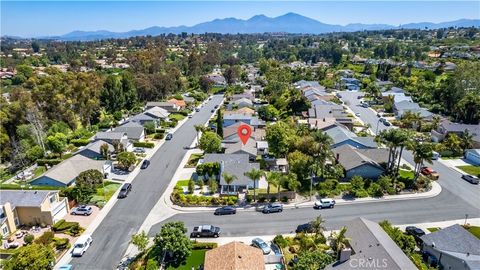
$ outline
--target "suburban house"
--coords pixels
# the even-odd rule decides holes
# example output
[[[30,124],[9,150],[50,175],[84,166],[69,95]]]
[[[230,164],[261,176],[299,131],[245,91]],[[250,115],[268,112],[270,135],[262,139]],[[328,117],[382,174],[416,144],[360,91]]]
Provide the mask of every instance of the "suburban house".
[[[207,270],[266,270],[265,266],[264,255],[260,249],[247,245],[241,242],[234,241],[205,252],[205,258],[204,269]]]
[[[245,144],[238,139],[236,142],[231,141],[228,143],[223,143],[224,153],[227,154],[248,154],[249,156],[249,160],[253,162],[256,158],[257,154],[256,142],[253,138],[249,138]],[[238,138],[237,134],[233,135]]]
[[[404,89],[396,87],[392,87],[390,90],[383,92],[382,93],[382,98],[384,102],[388,100],[391,97],[389,96],[393,97],[393,102],[396,103],[404,101],[413,102],[413,101],[410,96],[406,96],[405,93]]]
[[[266,158],[264,159],[270,171],[278,171],[283,173],[287,173],[288,171],[288,162],[286,158]]]
[[[182,94],[183,99],[186,104],[190,104],[195,103],[195,98],[189,96],[185,94]]]
[[[108,146],[108,151],[109,153],[113,153],[115,149],[113,145],[105,141],[101,140],[97,140],[97,141],[92,142],[80,149],[74,154],[77,155],[81,155],[88,158],[98,160],[104,159],[104,156],[102,155],[101,148],[102,145],[107,144]]]
[[[85,156],[78,154],[66,160],[65,160],[49,169],[43,174],[29,183],[32,185],[41,185],[52,186],[65,187],[69,186],[74,183],[75,179],[80,173],[90,169],[94,169],[100,171],[106,178],[110,177],[112,166],[112,162],[107,160],[95,160]]]
[[[170,113],[166,110],[162,108],[158,107],[151,107],[143,112],[134,116],[129,119],[128,118],[128,122],[135,122],[144,125],[151,122],[152,123],[157,127],[159,126],[161,121],[163,121],[167,120]]]
[[[354,133],[347,128],[341,125],[337,125],[337,126],[329,129],[324,132],[331,137],[333,141],[332,148],[336,148],[343,145],[347,144],[353,147],[362,149],[367,148],[377,148],[378,146],[376,142],[374,141],[374,137],[359,137]]]
[[[101,140],[107,142],[113,145],[117,142],[121,143],[123,146],[125,150],[129,151],[132,149],[132,145],[129,140],[126,132],[117,132],[112,131],[108,132],[100,132],[96,133],[94,141]]]
[[[247,114],[227,114],[229,115],[224,115],[223,120],[223,127],[227,127],[239,122],[242,122],[256,128],[259,127],[263,127],[266,125],[264,121],[255,116],[254,116]]]
[[[143,113],[156,119],[160,119],[163,120],[168,119],[168,117],[170,114],[167,110],[160,107],[156,107],[156,106],[148,109]]]
[[[388,163],[388,149],[379,148],[369,149],[357,149],[347,144],[345,144],[332,150],[335,156],[335,159],[337,163],[341,164],[345,171],[345,178],[349,179],[355,176],[360,176],[365,179],[377,179],[386,171],[382,165]]]
[[[179,110],[182,110],[186,108],[186,104],[187,105],[185,100],[180,100],[173,98],[171,100],[170,98],[167,102],[175,104]]]
[[[247,91],[244,92],[240,94],[235,94],[231,96],[231,100],[234,101],[236,101],[242,99],[246,99],[252,101],[254,100],[254,96],[251,92]]]
[[[258,141],[256,142],[257,154],[260,155],[264,155],[269,153],[268,148],[269,150],[269,146],[267,141]]]
[[[324,270],[364,269],[371,270],[383,269],[394,270],[412,270],[417,268],[382,228],[375,222],[362,218],[357,218],[346,224],[346,236],[349,240],[349,248],[342,250],[338,261],[327,266]]]
[[[69,213],[69,208],[67,199],[59,196],[59,191],[51,190],[27,190],[0,190],[0,233],[5,236],[15,232],[21,225],[38,225],[43,224],[48,225],[52,225]]]
[[[203,159],[203,163],[220,163],[220,176],[219,174],[220,182],[221,194],[244,192],[249,188],[253,188],[254,184],[252,180],[245,176],[244,174],[254,168],[259,170],[260,166],[259,163],[249,163],[249,154],[206,154]],[[234,175],[237,178],[229,185],[227,185],[222,176],[224,172]],[[262,180],[257,180],[256,187],[259,188],[262,186]]]
[[[469,162],[476,165],[480,165],[480,149],[467,149],[465,155],[465,159]]]
[[[419,113],[421,118],[424,119],[432,119],[434,114],[430,112],[426,109],[419,106],[419,104],[411,101],[405,100],[403,100],[399,102],[395,102],[393,105],[394,113],[396,114],[397,118],[401,118],[407,111],[409,111],[413,113]]]
[[[145,110],[148,110],[154,107],[158,107],[166,110],[169,112],[176,112],[180,109],[179,108],[175,103],[167,102],[147,102],[146,107],[145,105]]]
[[[236,114],[245,114],[252,115],[252,117],[255,113],[255,110],[252,109],[248,107],[244,107],[234,111],[224,111],[223,115]]]
[[[473,137],[473,143],[474,143],[473,147],[478,148],[480,147],[480,125],[462,124],[458,123],[454,123],[446,119],[441,122],[436,130],[431,131],[432,140],[435,142],[439,142],[443,140],[448,134],[452,133],[456,134],[460,136],[467,130]]]
[[[296,82],[295,81],[294,86],[298,89],[302,89],[311,87],[314,88],[320,88],[324,87],[320,85],[319,82],[315,81],[311,81],[301,80]]]
[[[206,75],[206,78],[214,84],[214,86],[218,86],[219,87],[224,86],[228,85],[227,84],[226,80],[224,76],[220,74],[208,74],[210,75]]]
[[[132,141],[139,142],[143,142],[145,138],[145,131],[144,127],[140,124],[135,122],[128,122],[116,128],[111,132],[122,132],[126,134],[128,139]]]
[[[480,269],[480,240],[471,233],[458,224],[456,224],[451,226],[420,237],[423,240],[422,249],[428,256],[430,261],[436,262],[437,265],[440,265],[441,269],[452,269],[459,270],[466,269],[471,270],[476,269]]]
[[[243,98],[236,100],[232,102],[234,107],[235,105],[238,109],[245,108],[253,107],[253,103],[252,100],[246,98]]]
[[[346,89],[350,91],[359,91],[360,89],[360,83],[358,79],[354,78],[345,77],[341,77],[340,80],[341,87],[342,89]]]

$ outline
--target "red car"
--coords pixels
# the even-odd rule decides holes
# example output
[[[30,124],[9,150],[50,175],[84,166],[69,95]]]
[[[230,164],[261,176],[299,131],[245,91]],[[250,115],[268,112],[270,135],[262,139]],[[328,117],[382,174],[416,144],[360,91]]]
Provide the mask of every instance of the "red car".
[[[436,180],[437,178],[438,180],[439,176],[438,172],[437,172],[431,168],[429,167],[422,167],[421,172],[424,175]]]

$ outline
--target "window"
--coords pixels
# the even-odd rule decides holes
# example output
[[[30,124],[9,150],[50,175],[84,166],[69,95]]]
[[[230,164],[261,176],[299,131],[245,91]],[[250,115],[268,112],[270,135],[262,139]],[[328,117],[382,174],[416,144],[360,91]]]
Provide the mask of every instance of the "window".
[[[9,233],[8,226],[7,228],[6,226],[2,228],[2,233],[3,235],[7,235]]]
[[[51,197],[50,195],[50,203],[52,203],[56,202],[56,195],[52,195]]]

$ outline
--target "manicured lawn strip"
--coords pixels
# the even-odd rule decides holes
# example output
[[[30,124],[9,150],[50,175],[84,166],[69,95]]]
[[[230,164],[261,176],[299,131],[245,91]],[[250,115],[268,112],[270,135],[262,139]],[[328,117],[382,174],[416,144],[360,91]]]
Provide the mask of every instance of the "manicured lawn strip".
[[[194,153],[190,155],[189,159],[186,164],[185,167],[186,168],[191,168],[195,167],[198,162],[198,161],[203,155],[199,153]]]
[[[171,266],[168,267],[167,270],[171,270],[175,269],[180,270],[185,270],[198,269],[198,267],[202,264],[204,264],[206,250],[204,249],[200,249],[202,250],[192,250],[191,254],[187,259],[185,263],[176,268],[175,268]]]
[[[478,226],[472,226],[467,230],[471,233],[476,237],[480,239],[480,227]]]
[[[183,115],[178,113],[173,113],[169,115],[169,118],[173,119],[177,119],[175,120],[179,121],[183,120],[186,116]]]
[[[29,189],[36,190],[57,190],[61,189],[60,187],[52,186],[38,186],[25,184],[23,188],[25,190],[31,190]],[[21,185],[17,184],[0,184],[0,189],[7,190],[20,190],[22,189]]]
[[[109,182],[105,182],[105,188],[102,187],[98,188],[96,194],[92,196],[90,202],[108,201],[113,195],[116,191],[121,185],[120,183]]]
[[[427,228],[427,230],[433,233],[434,232],[440,230],[440,228],[436,227],[430,227],[432,228]]]
[[[464,166],[458,166],[456,167],[471,175],[479,176],[480,174],[480,166],[466,165]]]
[[[34,175],[32,179],[34,179],[38,177],[46,171],[46,170],[45,166],[38,166],[34,171]]]
[[[189,180],[188,179],[186,180],[179,180],[176,184],[177,187],[189,186],[188,185]]]

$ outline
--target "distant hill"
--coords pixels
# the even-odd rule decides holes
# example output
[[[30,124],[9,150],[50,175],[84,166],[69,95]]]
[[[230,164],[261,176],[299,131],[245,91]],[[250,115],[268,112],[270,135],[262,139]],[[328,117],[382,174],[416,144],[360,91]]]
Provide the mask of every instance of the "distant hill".
[[[349,32],[367,30],[379,30],[404,28],[409,29],[433,29],[451,27],[469,27],[471,26],[480,27],[480,20],[464,19],[450,22],[436,23],[425,22],[419,23],[412,23],[398,26],[383,24],[349,24],[344,26],[338,25],[326,24],[310,18],[294,13],[287,13],[287,14],[273,18],[262,15],[257,15],[247,20],[232,18],[216,19],[212,21],[201,23],[191,26],[161,27],[155,26],[144,29],[125,32],[112,32],[104,30],[94,31],[75,31],[64,35],[52,37],[42,37],[45,38],[68,40],[91,40],[111,38],[126,38],[134,36],[158,35],[171,33],[175,34],[179,34],[183,32],[192,33],[220,33],[225,34],[229,33],[233,34],[240,33],[259,33],[278,32],[308,34],[318,34],[334,32]]]

